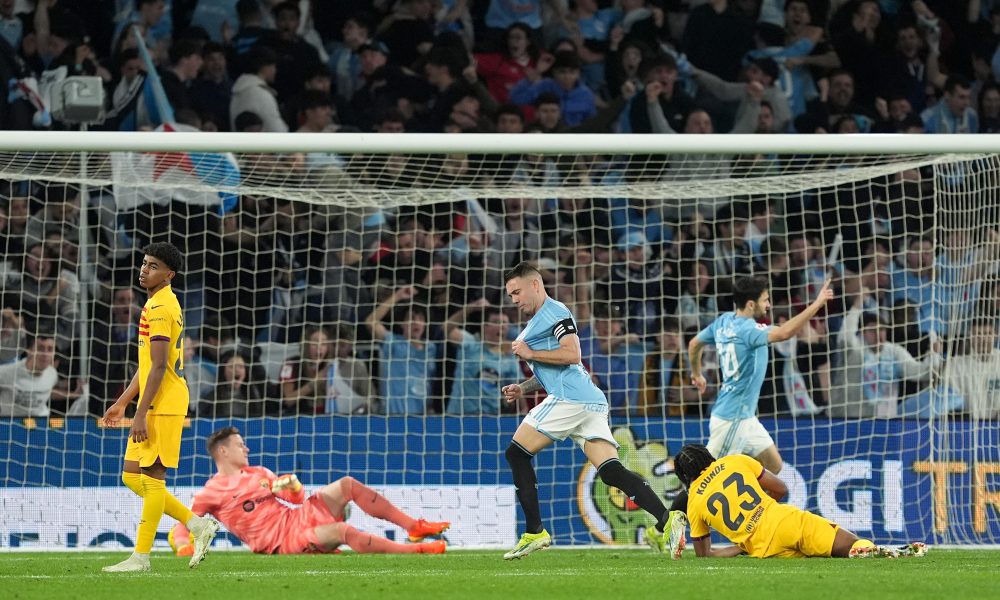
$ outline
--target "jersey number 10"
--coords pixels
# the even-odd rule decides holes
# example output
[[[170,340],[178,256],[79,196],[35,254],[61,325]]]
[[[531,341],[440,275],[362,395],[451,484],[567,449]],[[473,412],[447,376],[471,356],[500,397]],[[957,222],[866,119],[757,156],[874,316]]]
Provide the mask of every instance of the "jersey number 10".
[[[720,367],[725,381],[735,381],[739,379],[739,360],[736,353],[735,344],[730,342],[717,345],[718,350]]]

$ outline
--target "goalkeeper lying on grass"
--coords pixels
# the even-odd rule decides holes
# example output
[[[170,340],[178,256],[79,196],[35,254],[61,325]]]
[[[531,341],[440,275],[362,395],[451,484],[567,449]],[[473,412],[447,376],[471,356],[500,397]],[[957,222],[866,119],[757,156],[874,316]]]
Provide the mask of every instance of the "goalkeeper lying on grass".
[[[250,466],[248,460],[249,450],[236,427],[225,427],[208,437],[206,445],[219,470],[194,497],[192,511],[197,515],[211,514],[256,553],[276,554],[325,553],[336,551],[343,544],[360,553],[415,553],[436,554],[445,553],[445,540],[422,542],[425,537],[440,534],[450,526],[447,522],[435,523],[409,517],[377,492],[350,477],[345,477],[325,486],[307,498],[301,484],[295,475],[277,476],[267,468]],[[351,501],[369,515],[389,521],[408,531],[410,541],[421,543],[403,544],[359,531],[345,522],[345,506]],[[190,553],[189,531],[179,523],[170,533],[171,546],[181,555]],[[301,507],[293,510],[278,500],[284,501]]]
[[[717,460],[703,445],[685,445],[674,459],[675,474],[689,492],[686,510],[697,557],[730,557],[745,553],[758,558],[777,557],[879,557],[922,556],[928,549],[923,543],[914,542],[897,549],[878,546],[823,518],[794,506],[777,502],[776,498],[784,495],[786,488],[777,477],[748,455],[730,455]],[[710,527],[715,529],[736,545],[727,548],[712,549]]]

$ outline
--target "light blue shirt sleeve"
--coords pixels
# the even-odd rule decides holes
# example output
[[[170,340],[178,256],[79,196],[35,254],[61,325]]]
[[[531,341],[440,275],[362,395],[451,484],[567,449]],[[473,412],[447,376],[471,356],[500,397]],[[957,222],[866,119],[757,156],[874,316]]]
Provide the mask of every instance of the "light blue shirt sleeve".
[[[717,320],[715,320],[697,334],[697,339],[702,342],[708,344],[715,344],[715,329]]]
[[[754,348],[767,345],[768,341],[768,332],[771,328],[771,326],[758,323],[755,323],[748,328],[748,332],[746,336],[747,343],[750,348]]]

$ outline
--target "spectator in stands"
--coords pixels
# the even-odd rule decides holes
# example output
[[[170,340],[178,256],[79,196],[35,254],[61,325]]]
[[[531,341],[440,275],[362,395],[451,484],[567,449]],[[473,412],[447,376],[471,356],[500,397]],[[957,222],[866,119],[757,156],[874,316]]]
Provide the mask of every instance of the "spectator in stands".
[[[385,411],[389,414],[424,414],[427,410],[431,379],[437,373],[438,343],[425,341],[427,318],[419,308],[411,304],[401,311],[392,332],[381,322],[399,302],[413,299],[417,290],[411,286],[396,288],[364,321],[375,340],[381,342],[381,355],[380,394],[385,404]]]
[[[945,366],[942,382],[948,386],[963,397],[965,411],[975,419],[995,419],[1000,417],[1000,350],[997,346],[996,318],[982,317],[975,320],[968,329],[967,350],[963,355],[949,357]]]
[[[752,48],[753,24],[747,17],[735,11],[728,0],[711,0],[692,9],[684,31],[682,47],[691,63],[726,81],[736,81],[741,58]]]
[[[510,89],[510,100],[517,104],[531,104],[543,93],[555,94],[559,98],[563,122],[570,126],[579,125],[597,113],[594,94],[580,79],[580,64],[576,54],[566,51],[559,51],[553,58],[548,77],[543,79],[535,72],[529,72],[527,77]]]
[[[248,71],[241,75],[233,85],[229,113],[234,120],[231,126],[237,131],[235,118],[246,111],[256,114],[262,120],[262,130],[266,132],[287,132],[289,128],[282,118],[279,110],[276,91],[270,86],[274,83],[277,71],[277,57],[273,50],[265,46],[257,46],[250,51],[244,60],[248,67]]]
[[[27,338],[27,353],[25,358],[12,363],[0,365],[0,417],[48,417],[50,412],[49,406],[51,393],[58,380],[58,373],[53,365],[55,356],[56,342],[54,334],[41,329]]]
[[[171,18],[166,0],[136,0],[136,10],[130,13],[128,17],[118,22],[115,30],[114,39],[118,40],[124,36],[131,35],[132,26],[137,26],[155,62],[159,63],[167,57],[167,50],[170,45],[171,31]],[[43,3],[39,6],[45,6],[49,3]]]
[[[446,324],[448,340],[457,346],[454,379],[446,409],[449,414],[497,414],[501,411],[500,398],[500,382],[517,380],[522,376],[518,358],[511,353],[509,340],[507,336],[510,324],[509,318],[499,308],[492,308],[483,297],[452,313]],[[469,315],[480,312],[482,319],[481,334],[477,336],[467,330]]]
[[[672,317],[662,317],[654,338],[655,349],[645,356],[637,406],[637,415],[656,417],[689,415],[700,416],[705,408],[701,405],[710,402],[715,397],[716,381],[709,382],[705,395],[700,395],[697,389],[688,384],[690,373],[680,322]],[[711,371],[711,376],[714,380],[716,376],[715,371]]]
[[[934,106],[924,111],[921,116],[924,121],[925,129],[928,133],[979,133],[979,117],[975,110],[970,104],[970,83],[966,78],[960,75],[950,75],[945,83],[943,98]]]
[[[562,132],[567,128],[562,118],[562,111],[561,102],[558,96],[552,93],[541,93],[535,99],[533,105],[535,120],[533,124],[533,128],[542,133],[547,133]]]
[[[926,46],[920,30],[915,22],[904,22],[896,30],[895,52],[889,57],[884,69],[883,82],[878,89],[883,90],[890,90],[908,101],[913,111],[919,114],[925,109],[927,98],[926,86],[942,87],[945,78],[939,74],[935,67],[933,74],[928,64]],[[940,82],[934,76],[941,77]]]
[[[605,76],[606,90],[611,91],[620,89],[625,82],[630,81],[639,89],[642,85],[641,65],[643,60],[652,55],[650,48],[642,40],[632,39],[626,40],[622,27],[616,27],[609,33],[609,43],[607,57],[605,64]]]
[[[246,54],[259,43],[266,45],[273,41],[276,34],[274,29],[266,26],[265,15],[259,0],[237,0],[236,9],[238,21],[238,30],[233,38],[223,41],[232,48],[237,58],[237,64],[245,70],[248,66],[241,62]]]
[[[26,335],[26,331],[18,311],[6,301],[0,311],[0,365],[12,362],[19,358],[24,350]]]
[[[426,229],[416,218],[405,218],[400,221],[391,240],[387,240],[386,245],[374,254],[370,261],[371,265],[364,274],[365,283],[373,284],[377,281],[395,288],[424,283],[433,265],[434,244]]]
[[[503,213],[500,220],[496,225],[497,231],[488,234],[488,254],[487,263],[490,267],[504,271],[523,261],[533,261],[538,258],[543,246],[542,236],[536,220],[526,213],[531,201],[527,198],[512,197],[503,199]]]
[[[405,115],[397,108],[388,108],[380,113],[376,118],[374,124],[375,132],[380,133],[406,133],[405,125],[406,119]]]
[[[22,41],[25,35],[31,32],[32,24],[29,20],[30,15],[25,13],[16,13],[17,2],[14,0],[0,0],[0,36],[5,40],[12,50],[16,52],[20,50]]]
[[[296,132],[303,133],[332,133],[339,130],[339,125],[334,122],[334,111],[333,100],[328,94],[313,90],[307,90],[301,97],[299,105],[300,112],[298,118],[299,126]]]
[[[978,99],[979,133],[1000,133],[1000,86],[994,82],[988,82],[981,88]]]
[[[326,390],[325,413],[330,414],[364,414],[373,412],[373,404],[374,396],[371,376],[365,364],[354,356],[355,335],[353,326],[341,325],[332,329],[335,334]]]
[[[757,129],[759,108],[762,101],[766,101],[772,107],[775,132],[785,131],[790,119],[790,112],[787,98],[784,92],[775,86],[779,73],[778,65],[773,59],[763,57],[754,59],[744,68],[743,75],[746,83],[724,81],[710,73],[697,68],[693,69],[693,77],[705,94],[724,104],[739,103],[735,109],[731,133],[752,133]]]
[[[286,361],[282,367],[279,378],[281,387],[281,397],[280,414],[312,414],[324,411],[327,394],[328,377],[332,358],[331,340],[325,328],[315,326],[308,326],[303,335],[300,353]]]
[[[621,302],[625,312],[622,316],[627,319],[627,327],[629,332],[644,336],[651,334],[659,317],[664,314],[672,314],[675,309],[674,302],[676,297],[677,275],[671,263],[664,262],[662,256],[655,256],[652,247],[641,231],[630,231],[619,238],[617,248],[623,259],[614,263],[608,279],[599,283],[598,297],[613,302]]]
[[[234,351],[228,351],[221,356],[218,372],[218,381],[209,394],[198,402],[197,415],[204,418],[242,418],[260,416],[264,413],[259,388],[249,382],[249,368],[243,355]]]
[[[475,65],[480,78],[484,81],[490,94],[500,103],[509,102],[510,90],[520,81],[528,77],[528,71],[536,68],[540,53],[533,40],[530,28],[522,23],[514,23],[507,28],[504,37],[505,42],[501,51],[497,52],[478,53],[474,55]]]
[[[540,228],[546,240],[545,246],[571,249],[580,249],[597,250],[593,246],[606,249],[611,246],[612,232],[609,209],[605,200],[597,199],[561,198],[555,204],[546,207],[540,216]],[[571,245],[564,247],[563,242],[567,233],[573,233]]]
[[[211,41],[202,48],[203,64],[200,76],[191,83],[190,91],[191,105],[203,118],[210,119],[222,130],[229,129],[232,123],[230,118],[229,111],[233,83],[228,74],[228,67],[225,48]]]
[[[190,39],[180,39],[173,42],[168,51],[169,63],[169,68],[160,70],[160,77],[167,99],[174,111],[194,108],[193,98],[189,89],[191,82],[196,79],[203,64],[202,49],[202,42]]]
[[[676,60],[668,53],[644,57],[637,73],[644,85],[643,93],[637,94],[631,103],[628,114],[629,130],[635,133],[667,133],[684,131],[685,120],[693,108],[693,100],[683,91],[678,83],[678,70]],[[660,112],[655,112],[656,107],[653,103],[654,98],[659,106]],[[668,127],[664,127],[660,117],[664,118]]]
[[[273,82],[278,97],[282,102],[290,100],[301,87],[307,73],[321,63],[317,50],[299,35],[302,16],[299,4],[296,0],[287,0],[276,5],[272,10],[275,26],[276,35],[266,42],[277,55],[277,72]]]
[[[834,131],[834,125],[845,116],[852,118],[857,121],[859,131],[867,133],[871,128],[873,122],[868,110],[855,102],[854,76],[848,70],[836,69],[827,76],[828,84],[820,87],[820,95],[816,100],[808,104],[806,113],[795,119],[795,129],[800,133],[822,133]]]
[[[335,80],[335,89],[338,100],[343,104],[349,103],[353,95],[362,86],[362,78],[360,58],[358,52],[361,46],[370,40],[371,32],[371,25],[366,15],[358,13],[351,16],[345,20],[341,29],[341,40],[332,44],[329,50],[330,59],[328,64]]]
[[[555,0],[490,0],[485,17],[485,24],[487,29],[484,33],[484,46],[494,49],[498,49],[502,47],[504,40],[504,34],[517,22],[529,27],[531,40],[540,40],[543,24],[543,4],[548,4],[553,13],[559,18],[563,16],[565,5]]]
[[[248,111],[244,111],[235,117],[233,121],[234,125],[234,132],[240,132],[255,133],[263,131],[263,122],[260,116],[255,113]]]
[[[592,321],[579,329],[582,360],[597,385],[607,395],[611,413],[621,415],[636,414],[642,371],[646,353],[638,334],[626,332],[624,312],[620,306],[606,302],[597,302],[594,307]]]
[[[816,415],[829,406],[831,382],[830,349],[826,319],[816,319],[805,324],[794,338],[773,344],[776,359],[770,365],[770,376],[774,379],[775,403],[774,412],[778,414],[789,413],[793,416]],[[776,325],[782,325],[792,318],[793,310],[789,304],[776,305],[772,311]]]
[[[605,61],[609,48],[609,38],[612,31],[616,28],[622,17],[621,9],[613,8],[599,8],[597,0],[573,0],[569,14],[564,21],[561,34],[574,40],[582,66],[581,70],[583,80],[590,89],[600,91],[605,85]]]
[[[714,273],[718,276],[725,276],[734,277],[740,275],[751,275],[753,271],[753,254],[749,243],[744,239],[749,225],[749,217],[744,204],[729,204],[720,207],[715,216],[715,242],[711,253],[714,261]]]
[[[861,295],[856,295],[851,308],[845,316],[838,343],[843,352],[843,368],[839,369],[833,383],[829,412],[832,416],[855,417],[896,417],[899,413],[901,381],[908,380],[924,382],[929,380],[933,372],[941,363],[940,355],[935,352],[929,353],[922,362],[918,362],[904,348],[887,340],[887,330],[876,314],[862,312]]]
[[[317,320],[328,322],[358,323],[374,309],[371,287],[363,280],[363,263],[366,250],[362,235],[356,232],[347,231],[330,234],[326,244],[328,250],[324,267],[324,281],[309,304],[319,306],[321,314]]]
[[[90,392],[95,400],[90,409],[91,413],[103,415],[107,407],[106,401],[120,396],[131,380],[131,375],[137,367],[134,355],[128,349],[138,340],[138,325],[140,305],[134,291],[130,285],[123,283],[119,286],[106,288],[102,301],[96,304],[91,331],[90,362]],[[189,367],[185,360],[185,377]],[[189,390],[191,382],[188,378]]]
[[[34,327],[39,319],[55,319],[61,349],[66,349],[75,333],[74,325],[79,306],[78,299],[80,288],[79,280],[75,274],[66,270],[60,270],[54,257],[48,255],[43,243],[36,243],[29,246],[22,260],[21,276],[19,290],[22,315],[26,318],[29,328]]]
[[[512,134],[523,133],[525,129],[525,117],[523,112],[518,106],[511,104],[507,104],[498,108],[496,115],[496,133],[510,133]]]
[[[939,334],[945,334],[944,325],[941,321],[941,307],[934,291],[938,284],[935,272],[934,238],[927,236],[913,235],[905,240],[901,264],[894,265],[892,273],[892,295],[894,302],[906,299],[918,307],[920,327],[921,331],[926,333],[932,330]]]
[[[436,47],[426,57],[424,68],[427,80],[434,92],[429,102],[430,108],[423,114],[418,116],[414,121],[420,130],[430,132],[442,132],[456,103],[471,93],[469,85],[461,75],[466,57],[454,48]]]
[[[27,235],[27,224],[30,218],[29,209],[29,198],[14,196],[9,198],[5,204],[0,204],[0,215],[3,225],[0,229],[0,270],[0,287],[3,287],[4,280],[12,273],[14,266],[14,259],[24,254],[24,242]]]
[[[423,78],[417,76],[397,65],[388,63],[388,50],[384,44],[377,40],[361,45],[358,50],[363,84],[354,94],[350,104],[355,125],[363,131],[369,130],[376,117],[385,111],[393,109],[402,110],[408,121],[414,116],[415,106],[424,104],[433,96],[434,88]]]
[[[694,329],[701,330],[708,326],[720,313],[716,292],[716,280],[714,276],[714,263],[710,260],[687,260],[680,264],[680,287],[681,291],[677,306],[677,314],[683,330]]]
[[[393,61],[402,67],[411,68],[419,58],[427,54],[433,45],[435,34],[433,22],[434,7],[431,0],[402,0],[397,2],[391,14],[379,24],[376,33],[389,49]]]
[[[882,50],[885,45],[883,41],[887,28],[882,18],[880,3],[876,0],[856,0],[844,5],[840,13],[831,21],[832,41],[844,68],[852,74],[856,90],[856,99],[864,106],[869,106],[873,103],[880,85],[886,75],[882,70],[887,60]]]

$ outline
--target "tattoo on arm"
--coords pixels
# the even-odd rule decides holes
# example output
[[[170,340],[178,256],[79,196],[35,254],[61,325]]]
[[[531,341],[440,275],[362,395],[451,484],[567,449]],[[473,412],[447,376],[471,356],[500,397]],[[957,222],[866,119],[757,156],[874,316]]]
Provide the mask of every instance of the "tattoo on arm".
[[[536,377],[531,377],[531,378],[519,384],[522,390],[525,394],[537,391],[543,389]]]

